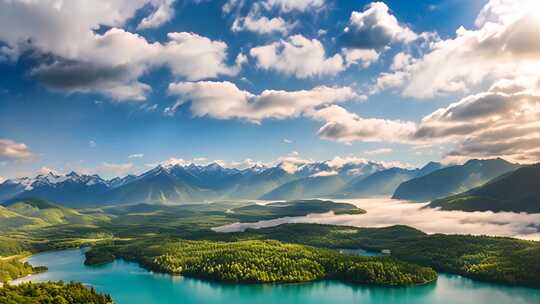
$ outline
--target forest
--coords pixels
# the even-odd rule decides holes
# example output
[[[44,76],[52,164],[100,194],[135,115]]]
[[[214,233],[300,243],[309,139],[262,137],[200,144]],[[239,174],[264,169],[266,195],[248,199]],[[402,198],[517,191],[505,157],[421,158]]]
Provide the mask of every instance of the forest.
[[[183,240],[167,241],[155,239],[104,246],[96,246],[86,253],[86,265],[99,264],[119,258],[137,262],[154,271],[228,282],[257,283],[288,283],[305,282],[326,279],[336,279],[352,283],[381,285],[386,286],[403,286],[429,283],[437,279],[437,274],[433,269],[399,261],[389,257],[363,257],[341,254],[334,250],[317,248],[303,245],[282,243],[278,241],[240,241],[236,242],[190,241]]]
[[[92,288],[88,288],[79,283],[66,283],[60,282],[50,283],[23,283],[15,286],[7,285],[0,289],[0,303],[5,304],[67,304],[113,304],[112,298],[108,295],[99,294]]]

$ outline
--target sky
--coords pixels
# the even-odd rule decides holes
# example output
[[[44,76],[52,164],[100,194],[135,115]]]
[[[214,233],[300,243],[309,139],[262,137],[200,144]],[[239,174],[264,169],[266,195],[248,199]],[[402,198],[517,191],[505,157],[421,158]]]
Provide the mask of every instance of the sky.
[[[366,159],[404,166],[420,166],[429,161],[461,162],[467,159],[501,157],[519,163],[535,163],[540,159],[540,2],[535,0],[422,0],[373,2],[357,0],[127,0],[102,1],[88,0],[0,0],[0,179],[32,175],[49,171],[95,173],[108,177],[141,172],[163,162],[209,163],[215,161],[230,167],[247,167],[258,163],[269,164],[291,158],[312,161],[335,159]]]

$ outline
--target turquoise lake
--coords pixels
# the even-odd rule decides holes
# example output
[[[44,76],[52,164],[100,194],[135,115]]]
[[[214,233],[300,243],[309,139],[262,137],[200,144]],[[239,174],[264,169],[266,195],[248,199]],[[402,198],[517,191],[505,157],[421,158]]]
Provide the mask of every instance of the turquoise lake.
[[[253,304],[262,303],[305,303],[327,304],[348,303],[377,304],[392,303],[429,304],[440,303],[501,304],[540,303],[540,289],[519,288],[479,282],[454,275],[441,274],[437,282],[430,285],[406,288],[389,288],[352,285],[329,281],[301,284],[261,285],[242,285],[224,284],[149,272],[134,263],[119,261],[99,267],[89,267],[84,265],[84,250],[77,249],[43,253],[32,256],[28,261],[33,265],[45,265],[49,267],[48,272],[32,276],[18,281],[79,281],[94,287],[101,292],[109,293],[117,304],[157,304],[180,303],[184,304],[201,303]]]

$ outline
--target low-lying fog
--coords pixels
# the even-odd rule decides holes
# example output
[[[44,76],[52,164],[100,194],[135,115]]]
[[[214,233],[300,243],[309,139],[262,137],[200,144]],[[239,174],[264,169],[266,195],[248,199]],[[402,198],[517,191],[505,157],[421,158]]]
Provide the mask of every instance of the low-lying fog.
[[[532,214],[505,212],[478,212],[444,211],[429,208],[421,209],[427,204],[382,198],[372,199],[334,200],[351,203],[367,211],[367,214],[357,215],[336,215],[332,213],[316,214],[300,217],[290,217],[252,223],[236,223],[214,228],[217,232],[230,232],[243,231],[248,228],[261,228],[270,227],[286,223],[315,223],[364,227],[381,227],[399,224],[411,226],[428,233],[463,234],[506,236],[532,240],[540,240],[540,214]]]

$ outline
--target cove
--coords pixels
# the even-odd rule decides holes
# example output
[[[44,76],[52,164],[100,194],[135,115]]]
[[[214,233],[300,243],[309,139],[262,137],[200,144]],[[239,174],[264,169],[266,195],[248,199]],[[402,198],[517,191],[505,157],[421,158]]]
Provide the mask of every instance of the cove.
[[[26,281],[40,282],[45,281],[79,281],[95,288],[101,292],[109,293],[117,304],[222,303],[248,304],[267,303],[309,303],[324,304],[347,303],[379,304],[390,303],[431,304],[435,303],[448,304],[462,303],[469,304],[540,303],[540,289],[513,287],[474,281],[457,275],[440,274],[438,281],[429,285],[404,288],[389,288],[347,284],[331,281],[325,281],[301,284],[259,285],[225,284],[150,272],[133,263],[118,260],[112,263],[96,267],[84,266],[84,249],[74,249],[36,254],[27,260],[33,265],[47,265],[50,271],[18,280],[14,283]]]

